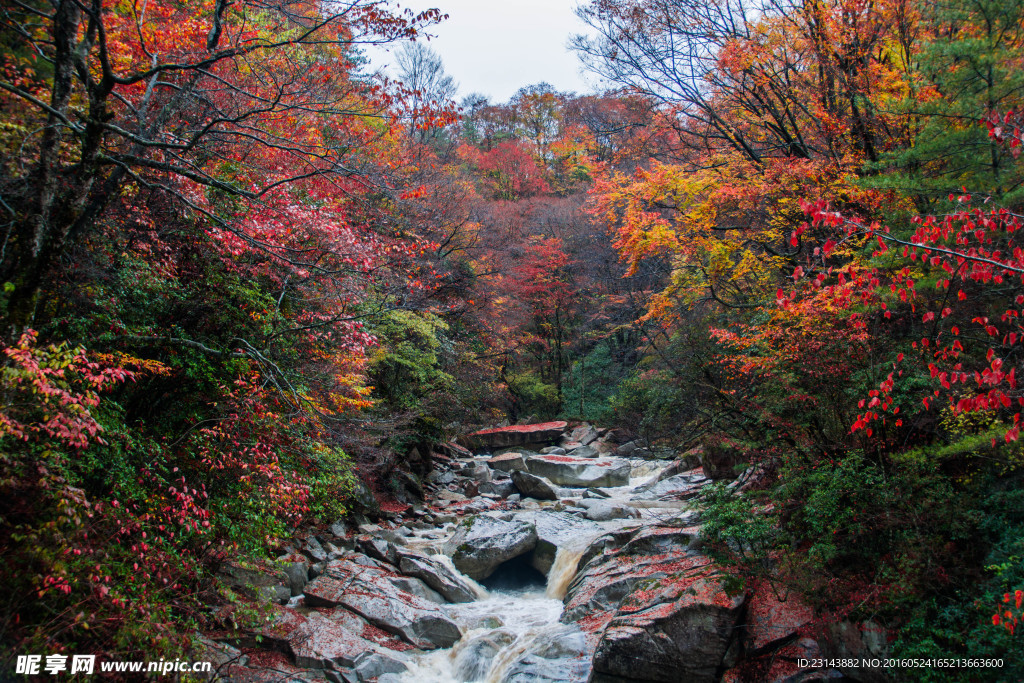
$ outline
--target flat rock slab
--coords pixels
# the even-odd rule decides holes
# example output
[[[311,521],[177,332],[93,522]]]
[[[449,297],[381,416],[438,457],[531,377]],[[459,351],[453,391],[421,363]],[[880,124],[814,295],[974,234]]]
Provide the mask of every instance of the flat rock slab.
[[[457,626],[436,604],[401,590],[390,581],[393,574],[375,568],[362,566],[346,560],[329,562],[324,573],[306,586],[305,601],[308,606],[342,606],[354,612],[381,629],[398,636],[407,642],[422,649],[452,646],[461,636]]]
[[[529,473],[546,478],[556,485],[570,487],[616,487],[628,484],[631,470],[631,466],[628,460],[617,458],[578,458],[570,456],[548,455],[539,455],[528,458],[526,462]]]
[[[514,425],[505,427],[481,430],[465,436],[462,440],[467,448],[474,450],[489,450],[533,444],[548,444],[558,440],[567,426],[567,422],[561,421],[523,425]]]
[[[505,521],[483,515],[479,515],[461,524],[458,530],[444,546],[444,552],[451,557],[454,565],[462,573],[475,580],[480,580],[488,577],[504,562],[532,551],[537,544],[538,536],[534,525],[520,520]]]

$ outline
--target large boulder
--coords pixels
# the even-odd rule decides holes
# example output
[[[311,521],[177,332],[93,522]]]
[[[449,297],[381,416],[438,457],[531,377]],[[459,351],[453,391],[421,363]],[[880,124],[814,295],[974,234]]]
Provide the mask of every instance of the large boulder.
[[[568,587],[561,622],[575,622],[599,612],[614,612],[624,598],[644,583],[665,579],[679,572],[690,572],[709,567],[711,563],[709,559],[692,551],[693,534],[684,529],[666,528],[647,528],[636,531],[625,530],[601,536],[594,540],[580,558],[579,571]]]
[[[558,500],[557,492],[547,480],[524,471],[514,470],[511,473],[513,483],[520,493],[525,497],[534,498],[538,500]]]
[[[580,559],[587,561],[568,588],[561,622],[574,622],[600,637],[593,660],[593,681],[716,681],[721,671],[734,664],[741,647],[739,623],[746,597],[726,594],[712,561],[695,550],[693,530],[682,528],[656,527],[605,535],[596,539]]]
[[[396,576],[390,577],[390,581],[400,590],[414,595],[430,602],[443,605],[450,603],[447,599],[439,593],[432,589],[420,579],[409,576]]]
[[[616,487],[628,484],[631,470],[631,466],[628,460],[613,458],[594,459],[590,458],[576,458],[571,456],[539,455],[528,458],[526,463],[529,473],[546,478],[556,485],[571,487]]]
[[[711,572],[693,574],[682,572],[668,577],[632,594],[624,601],[602,635],[592,662],[595,674],[633,680],[674,682],[683,680],[695,683],[713,683],[717,681],[728,651],[739,632],[737,624],[743,608],[744,596],[729,596]]]
[[[257,632],[252,633],[252,639],[243,639],[241,644],[247,647],[259,647],[290,655],[296,665],[304,669],[336,669],[340,667],[355,667],[362,658],[370,654],[379,655],[387,660],[385,666],[394,672],[404,671],[407,667],[398,659],[402,657],[365,637],[370,627],[367,621],[356,615],[343,609],[326,612],[311,611],[303,614],[291,609],[277,608],[269,622]]]
[[[478,451],[489,451],[494,449],[536,444],[548,444],[558,439],[567,426],[567,422],[561,421],[512,426],[481,430],[465,436],[462,440],[467,448]]]
[[[884,661],[891,653],[890,644],[893,634],[876,622],[868,620],[860,623],[845,621],[831,624],[825,629],[820,642],[823,657],[854,662],[867,660]],[[891,683],[892,677],[886,669],[881,667],[862,667],[858,668],[839,666],[838,670],[845,675],[865,683]]]
[[[421,580],[431,588],[439,593],[450,602],[455,603],[472,602],[479,597],[473,587],[446,565],[439,561],[423,555],[405,552],[399,552],[399,570],[404,574]]]
[[[520,520],[506,521],[483,515],[479,515],[468,520],[464,520],[459,529],[444,546],[444,552],[451,557],[454,565],[459,571],[475,580],[481,580],[491,575],[500,564],[533,550],[537,542],[537,532],[533,525]]]
[[[328,607],[341,606],[356,613],[383,630],[396,635],[418,648],[427,649],[452,646],[461,636],[456,624],[435,604],[399,589],[390,580],[391,574],[379,569],[359,565],[347,560],[329,562],[324,573],[305,586],[306,604],[311,607]]]

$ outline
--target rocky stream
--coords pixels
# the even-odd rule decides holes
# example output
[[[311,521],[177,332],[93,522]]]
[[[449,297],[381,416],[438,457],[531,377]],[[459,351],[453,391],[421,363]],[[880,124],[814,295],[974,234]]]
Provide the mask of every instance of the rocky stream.
[[[800,668],[799,661],[824,656],[880,654],[886,645],[869,624],[840,624],[823,634],[808,606],[752,582],[738,595],[726,592],[721,570],[701,552],[699,515],[690,504],[714,478],[726,478],[733,487],[746,485],[730,463],[717,462],[698,452],[665,460],[608,430],[559,422],[485,430],[462,439],[464,446],[449,444],[424,482],[409,479],[424,503],[404,506],[374,524],[334,524],[329,532],[298,539],[272,565],[256,568],[228,562],[221,572],[237,589],[270,603],[265,627],[204,636],[204,657],[215,660],[218,681],[377,681],[384,683],[547,681],[803,681],[845,678],[841,670]],[[867,671],[854,680],[883,680]]]

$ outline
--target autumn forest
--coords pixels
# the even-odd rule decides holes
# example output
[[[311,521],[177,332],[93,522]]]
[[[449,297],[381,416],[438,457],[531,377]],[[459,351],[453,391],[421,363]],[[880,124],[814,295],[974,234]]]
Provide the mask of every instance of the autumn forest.
[[[1024,364],[1024,134],[1024,0],[585,0],[576,11],[591,30],[571,43],[582,64],[604,84],[602,92],[579,94],[531,83],[506,102],[459,92],[427,38],[447,10],[412,12],[380,0],[4,0],[0,13],[0,586],[0,637],[10,671],[18,653],[93,653],[115,659],[187,657],[201,635],[262,620],[261,607],[222,581],[223,562],[277,558],[288,540],[343,520],[359,525],[414,505],[437,464],[460,456],[451,441],[481,428],[561,421],[605,426],[653,454],[699,454],[733,473],[701,491],[701,542],[735,593],[758,583],[804,600],[820,621],[881,624],[893,657],[1004,658],[1001,670],[901,668],[878,680],[1022,680],[1021,590],[1024,586],[1024,448],[1020,439]],[[393,77],[372,71],[366,52],[387,45],[399,56]],[[742,470],[744,486],[725,485]]]

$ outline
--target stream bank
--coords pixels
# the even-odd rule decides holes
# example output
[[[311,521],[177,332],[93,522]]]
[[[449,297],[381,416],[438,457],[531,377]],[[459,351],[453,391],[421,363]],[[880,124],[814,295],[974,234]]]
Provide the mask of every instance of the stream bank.
[[[239,587],[275,602],[265,628],[205,641],[209,656],[219,663],[219,681],[379,681],[383,683],[546,681],[786,681],[837,680],[845,676],[840,670],[801,669],[797,662],[830,653],[811,610],[794,598],[782,600],[766,587],[752,585],[736,596],[725,591],[720,570],[700,551],[700,518],[691,501],[711,482],[699,453],[662,461],[638,444],[592,426],[546,423],[477,432],[464,440],[469,449],[452,445],[421,486],[425,504],[408,505],[388,521],[351,528],[343,523],[286,549],[271,572],[229,566],[224,570]],[[845,634],[851,651],[883,652],[885,640],[860,627]],[[745,486],[743,475],[728,485]],[[880,680],[863,674],[854,680]]]

